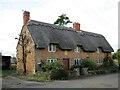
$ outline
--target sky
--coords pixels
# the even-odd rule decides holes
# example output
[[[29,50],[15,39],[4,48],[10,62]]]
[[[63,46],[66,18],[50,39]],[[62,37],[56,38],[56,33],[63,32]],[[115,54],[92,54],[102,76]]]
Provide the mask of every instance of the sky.
[[[44,22],[53,24],[54,22],[58,17],[59,16],[64,13],[65,14],[69,17],[72,22],[79,22],[81,25],[81,30],[102,34],[113,48],[115,52],[118,48],[118,3],[120,0],[0,0],[0,29],[1,27],[0,34],[0,53],[1,51],[2,55],[6,55],[15,56],[16,54],[17,39],[16,41],[15,38],[15,37],[19,37],[19,35],[23,25],[23,11],[25,11],[25,10],[30,12],[30,19]],[[71,27],[72,27],[72,24],[67,25]]]

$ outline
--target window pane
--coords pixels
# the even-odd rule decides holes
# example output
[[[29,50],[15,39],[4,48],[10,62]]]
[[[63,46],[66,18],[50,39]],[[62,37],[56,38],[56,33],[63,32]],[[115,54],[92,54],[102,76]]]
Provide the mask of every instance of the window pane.
[[[75,66],[76,64],[76,60],[74,59],[75,64],[74,62]]]
[[[80,47],[77,46],[76,49],[73,50],[76,52],[80,52]]]
[[[77,65],[79,65],[79,60],[77,58]]]
[[[53,62],[53,60],[50,61]]]
[[[49,47],[49,51],[52,51],[52,47],[50,43]]]
[[[96,52],[99,53],[100,53],[100,47],[99,49],[98,47]]]
[[[102,64],[102,58],[99,57],[98,60],[98,64]]]
[[[56,45],[53,45],[53,51],[56,51]]]
[[[80,47],[78,47],[78,52],[80,52]]]
[[[78,47],[76,47],[75,52],[79,51],[78,50]]]

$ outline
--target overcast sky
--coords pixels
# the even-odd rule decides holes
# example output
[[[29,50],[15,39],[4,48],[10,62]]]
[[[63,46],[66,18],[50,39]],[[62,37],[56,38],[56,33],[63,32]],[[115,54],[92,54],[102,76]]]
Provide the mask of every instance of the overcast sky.
[[[23,23],[23,10],[31,11],[30,12],[30,19],[44,22],[49,23],[53,23],[58,17],[58,16],[62,14],[62,13],[67,14],[71,21],[75,22],[79,22],[81,25],[81,30],[97,33],[104,35],[107,40],[113,48],[115,52],[117,50],[118,46],[118,1],[120,1],[120,0],[0,0],[0,29],[1,27],[0,34],[0,53],[1,51],[3,55],[14,55],[16,54],[16,50],[17,40],[15,40],[15,37],[18,37],[19,32],[20,33]]]

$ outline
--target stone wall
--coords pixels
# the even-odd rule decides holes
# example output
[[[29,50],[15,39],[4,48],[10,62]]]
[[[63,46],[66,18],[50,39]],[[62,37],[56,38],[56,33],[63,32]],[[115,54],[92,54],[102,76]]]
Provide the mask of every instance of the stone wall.
[[[48,48],[44,49],[36,49],[36,55],[35,53],[36,57],[35,60],[36,58],[36,70],[38,68],[38,64],[42,62],[41,61],[45,63],[46,63],[46,60],[50,58],[58,58],[58,61],[62,61],[64,57],[65,58],[69,58],[70,60],[70,64],[69,62],[70,66],[69,64],[70,68],[69,66],[70,69],[73,64],[74,66],[74,58],[79,58],[83,59],[88,57],[92,59],[98,66],[99,64],[97,62],[97,58],[100,57],[103,59],[103,58],[107,56],[107,53],[101,52],[102,53],[90,52],[86,52],[82,51],[78,53],[73,51],[74,50],[68,51],[64,51],[58,48],[57,48],[56,52],[48,52]],[[109,53],[108,54],[111,58],[111,53]]]
[[[27,44],[24,48],[25,48],[24,52],[25,52],[26,68],[26,74],[29,75],[35,74],[35,47],[33,46],[35,46],[30,34],[26,27],[27,26],[24,26],[21,32],[21,36],[22,35],[26,36],[26,40],[24,40],[25,42],[24,43]],[[23,44],[22,43],[19,39],[19,42],[17,48],[17,59],[18,57],[17,69],[18,73],[23,73],[23,69],[24,71],[23,67],[23,63],[22,58],[23,60],[22,56],[23,58],[22,46],[19,44]]]

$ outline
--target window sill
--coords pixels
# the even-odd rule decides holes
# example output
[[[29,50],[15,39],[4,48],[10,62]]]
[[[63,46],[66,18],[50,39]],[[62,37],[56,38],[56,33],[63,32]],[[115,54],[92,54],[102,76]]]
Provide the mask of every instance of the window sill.
[[[103,63],[96,63],[101,65]]]
[[[47,51],[50,52],[57,52],[55,51]]]
[[[74,52],[77,53],[81,53],[79,52]]]

